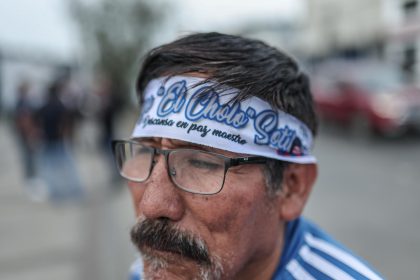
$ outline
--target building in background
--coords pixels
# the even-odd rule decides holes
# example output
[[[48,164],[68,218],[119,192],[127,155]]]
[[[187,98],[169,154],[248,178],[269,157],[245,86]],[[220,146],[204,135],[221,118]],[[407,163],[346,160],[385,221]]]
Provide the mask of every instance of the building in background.
[[[34,50],[28,51],[22,51],[22,48],[9,48],[0,49],[0,111],[4,114],[9,114],[14,108],[17,101],[16,89],[23,80],[27,80],[33,84],[33,87],[29,94],[30,99],[34,101],[36,107],[42,103],[44,98],[46,87],[56,75],[61,75],[65,72],[72,74],[77,67],[73,62],[56,57],[52,54]]]
[[[402,0],[398,1],[396,0],[392,2],[395,13],[395,24],[389,27],[388,32],[386,53],[388,57],[393,58],[396,63],[401,67],[401,69],[409,81],[413,81],[419,84],[420,82],[420,69],[418,64],[420,52],[419,53],[420,43],[420,14],[417,0]]]
[[[316,0],[314,1],[306,1],[307,5],[307,11],[306,22],[302,36],[301,45],[308,56],[313,57],[323,57],[341,53],[354,56],[367,51],[383,42],[385,35],[385,20],[382,14],[383,1],[379,0],[364,1],[364,0],[345,1],[339,0]]]
[[[324,60],[332,57],[348,59],[377,59],[387,63],[391,63],[397,67],[408,81],[420,84],[418,63],[420,42],[420,15],[417,0],[373,0],[369,1],[357,0],[352,1],[338,0],[312,0],[306,2],[306,15],[300,39],[301,52],[305,54],[308,59],[315,61]]]

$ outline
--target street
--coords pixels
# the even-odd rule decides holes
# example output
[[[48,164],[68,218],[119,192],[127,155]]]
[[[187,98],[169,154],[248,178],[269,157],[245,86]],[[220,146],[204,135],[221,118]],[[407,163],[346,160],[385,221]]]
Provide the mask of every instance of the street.
[[[130,263],[135,257],[135,251],[129,243],[129,231],[134,219],[130,199],[122,181],[113,183],[109,181],[109,170],[104,158],[94,146],[94,124],[84,124],[75,155],[79,170],[88,195],[85,201],[75,204],[57,205],[30,201],[25,192],[17,148],[9,126],[4,120],[0,121],[0,280],[24,280],[127,279]],[[415,135],[398,140],[387,140],[359,138],[339,129],[323,128],[317,141],[315,150],[319,163],[319,176],[308,205],[305,214],[344,244],[363,257],[388,279],[417,279],[420,274],[420,202],[420,137]],[[121,133],[128,137],[128,130],[121,129]]]
[[[334,129],[324,129],[321,136],[316,143],[315,153],[319,161],[319,178],[314,190],[305,214],[310,217],[335,237],[369,262],[387,279],[417,279],[420,274],[419,262],[420,258],[420,221],[418,217],[420,206],[418,199],[420,195],[420,139],[418,135],[398,140],[370,139],[351,135],[347,132]]]

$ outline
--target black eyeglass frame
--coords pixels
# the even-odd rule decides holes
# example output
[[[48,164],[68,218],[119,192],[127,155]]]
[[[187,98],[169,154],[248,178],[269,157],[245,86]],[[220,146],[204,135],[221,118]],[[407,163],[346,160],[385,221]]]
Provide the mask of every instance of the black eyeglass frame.
[[[164,156],[166,164],[166,168],[168,175],[171,180],[173,184],[184,191],[191,193],[205,195],[211,195],[219,193],[223,189],[227,171],[231,167],[249,164],[263,164],[267,163],[267,158],[259,156],[239,157],[231,158],[224,155],[213,152],[202,150],[186,148],[172,149],[161,149],[144,145],[135,141],[131,140],[112,140],[111,142],[113,155],[116,162],[117,148],[118,144],[124,144],[128,143],[143,147],[152,150],[152,158],[148,172],[148,176],[143,180],[135,180],[127,177],[123,175],[119,167],[117,166],[119,172],[121,176],[130,181],[140,183],[144,182],[148,180],[151,174],[156,161],[154,160],[155,156],[160,154]],[[168,158],[171,153],[179,150],[190,151],[197,151],[201,152],[215,156],[224,160],[224,171],[223,180],[221,186],[217,192],[206,193],[200,192],[195,192],[185,188],[176,183],[171,174],[169,168]]]

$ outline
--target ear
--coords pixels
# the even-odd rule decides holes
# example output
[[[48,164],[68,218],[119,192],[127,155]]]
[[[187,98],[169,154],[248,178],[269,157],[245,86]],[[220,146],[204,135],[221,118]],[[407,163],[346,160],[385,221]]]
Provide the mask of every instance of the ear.
[[[300,216],[303,210],[317,176],[317,164],[289,164],[284,171],[281,191],[279,195],[279,216],[281,220],[290,221]]]

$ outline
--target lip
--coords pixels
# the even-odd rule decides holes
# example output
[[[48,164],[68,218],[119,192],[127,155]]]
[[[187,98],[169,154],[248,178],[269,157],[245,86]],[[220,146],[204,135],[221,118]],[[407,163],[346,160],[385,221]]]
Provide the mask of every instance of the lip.
[[[207,261],[202,261],[191,258],[188,256],[181,253],[175,251],[165,250],[155,248],[148,245],[144,245],[140,247],[138,247],[138,248],[141,253],[141,254],[155,258],[161,259],[169,263],[175,264],[188,263],[208,264]]]
[[[182,263],[194,263],[194,261],[186,257],[179,253],[174,252],[155,249],[149,246],[144,246],[140,251],[142,255],[146,256],[146,258],[149,257],[159,259],[164,261],[165,263],[175,265],[179,265]]]
[[[178,257],[176,258],[182,257],[182,253],[181,255],[180,253],[167,250],[157,249],[148,245],[144,245],[138,248],[140,251],[140,252],[147,255],[155,256],[161,258],[167,259],[173,257]]]

